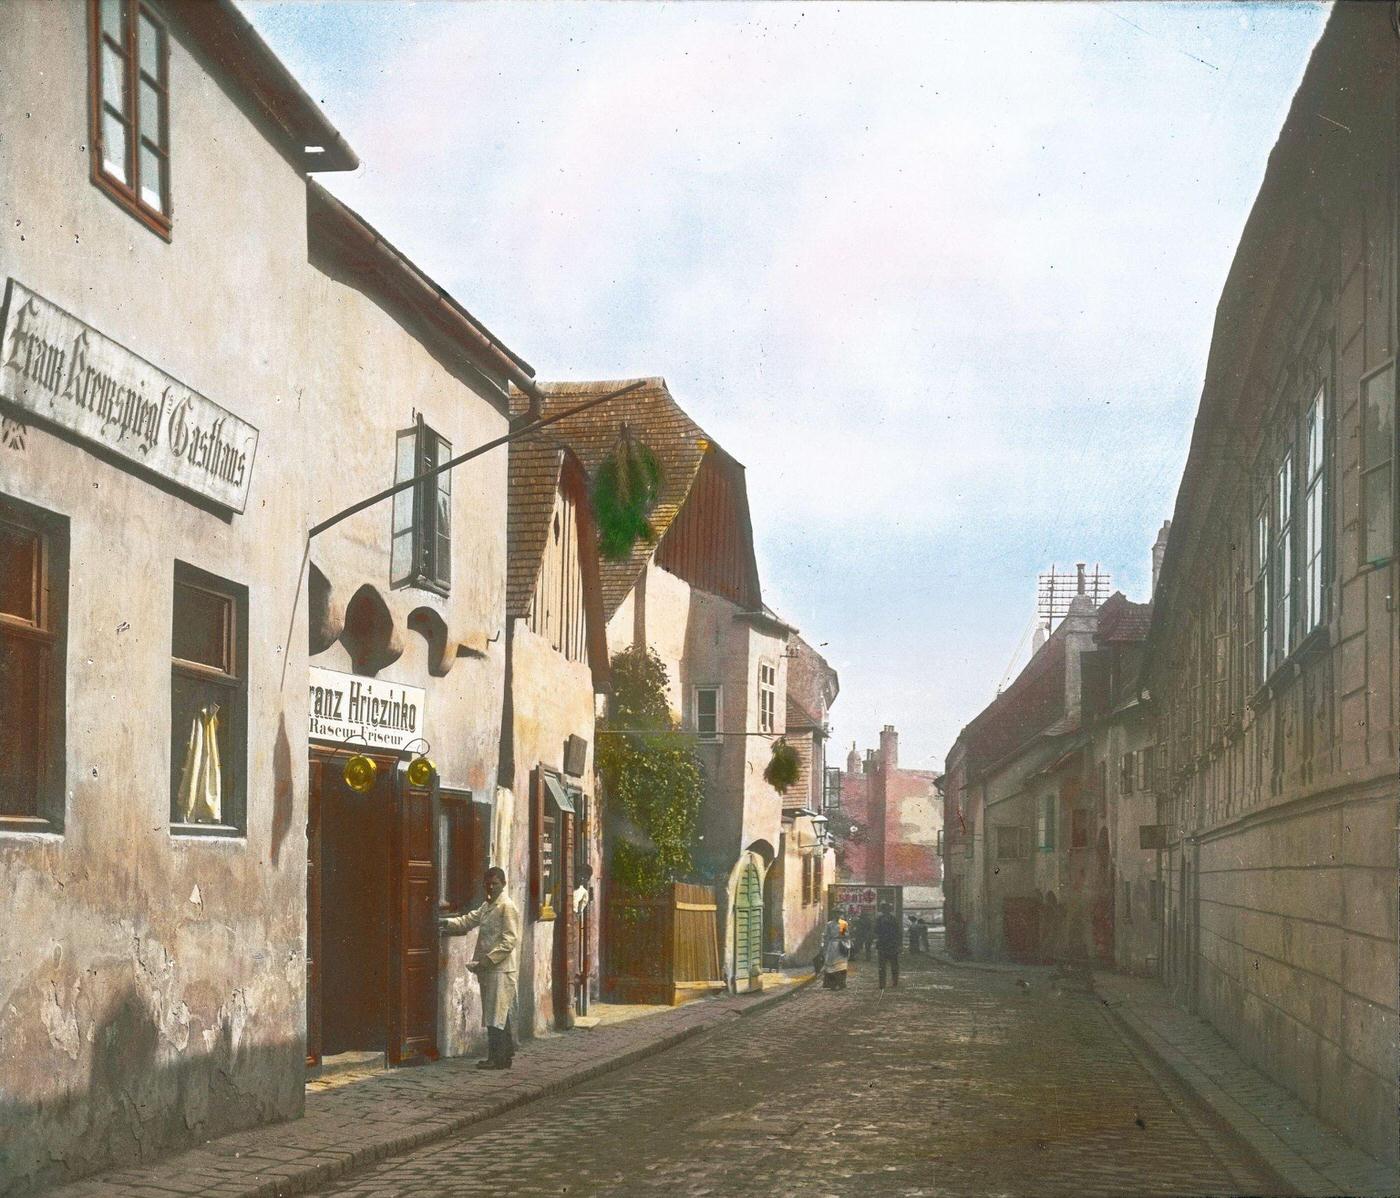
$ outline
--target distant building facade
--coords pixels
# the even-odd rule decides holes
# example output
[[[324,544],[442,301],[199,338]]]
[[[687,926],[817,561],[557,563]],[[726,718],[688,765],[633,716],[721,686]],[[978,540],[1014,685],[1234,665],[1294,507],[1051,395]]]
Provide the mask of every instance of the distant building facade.
[[[939,772],[901,768],[898,756],[898,731],[890,724],[881,730],[879,750],[869,749],[862,758],[853,744],[840,779],[841,812],[860,829],[844,848],[837,881],[905,887],[905,908],[940,908],[944,902],[942,844],[945,813]]]

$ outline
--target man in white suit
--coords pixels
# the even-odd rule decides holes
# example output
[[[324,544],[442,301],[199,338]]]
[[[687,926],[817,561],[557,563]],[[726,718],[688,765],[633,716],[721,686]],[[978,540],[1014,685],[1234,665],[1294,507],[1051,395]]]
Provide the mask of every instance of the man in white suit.
[[[472,911],[460,916],[443,917],[440,922],[443,933],[455,935],[479,928],[473,959],[467,968],[478,977],[482,999],[482,1016],[488,1039],[488,1056],[476,1066],[485,1069],[507,1069],[511,1067],[514,1045],[511,1011],[516,997],[520,932],[520,914],[505,890],[504,870],[493,866],[485,874],[486,901]]]

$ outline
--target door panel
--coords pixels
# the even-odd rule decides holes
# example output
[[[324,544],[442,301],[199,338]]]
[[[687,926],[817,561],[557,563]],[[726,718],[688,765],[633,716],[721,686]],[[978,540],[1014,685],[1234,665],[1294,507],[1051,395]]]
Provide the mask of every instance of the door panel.
[[[572,997],[574,981],[577,970],[577,917],[573,903],[576,817],[564,812],[561,839],[558,851],[559,867],[558,895],[555,902],[557,914],[554,926],[552,1001],[556,1029],[564,1030],[574,1026]]]
[[[403,789],[396,799],[395,850],[391,869],[390,1000],[389,1062],[395,1064],[437,1058],[437,981],[439,948],[436,917],[437,897],[434,802],[432,792]]]
[[[307,845],[307,911],[306,934],[307,987],[306,1006],[306,1062],[309,1068],[321,1062],[321,1006],[322,998],[321,975],[321,848],[320,799],[322,762],[313,758],[309,763]]]

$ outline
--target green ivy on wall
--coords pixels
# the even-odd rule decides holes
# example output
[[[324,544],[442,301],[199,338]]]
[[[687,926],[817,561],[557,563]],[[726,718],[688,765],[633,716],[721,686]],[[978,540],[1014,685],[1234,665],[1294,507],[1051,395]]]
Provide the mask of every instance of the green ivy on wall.
[[[659,657],[649,649],[633,647],[617,652],[612,659],[613,690],[608,718],[599,729],[597,758],[606,793],[610,842],[609,872],[612,883],[639,895],[653,894],[667,883],[684,879],[693,871],[696,834],[703,789],[701,766],[688,738],[677,730],[666,699],[667,671]]]

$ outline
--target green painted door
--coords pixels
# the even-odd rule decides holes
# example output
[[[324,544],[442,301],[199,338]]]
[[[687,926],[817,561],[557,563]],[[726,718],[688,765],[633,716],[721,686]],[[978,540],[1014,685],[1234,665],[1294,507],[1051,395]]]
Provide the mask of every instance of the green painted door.
[[[740,992],[757,988],[761,985],[761,975],[763,940],[763,899],[761,878],[755,865],[750,860],[741,870],[736,891],[733,916],[734,940],[734,989]]]

